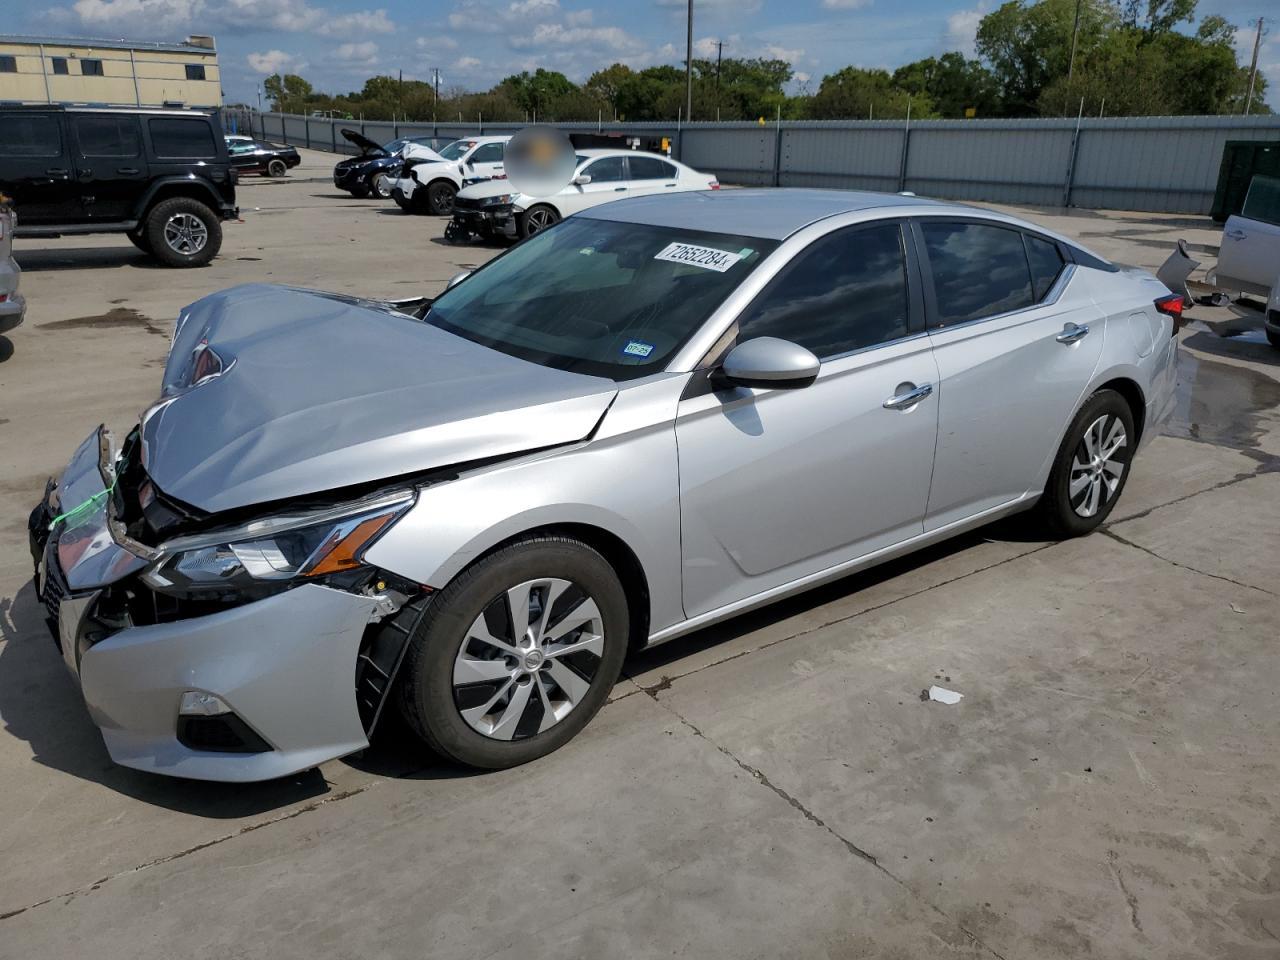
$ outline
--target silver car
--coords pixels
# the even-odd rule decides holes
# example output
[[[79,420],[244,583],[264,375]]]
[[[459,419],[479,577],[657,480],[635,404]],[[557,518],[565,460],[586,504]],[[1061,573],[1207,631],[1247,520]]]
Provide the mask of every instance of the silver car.
[[[152,772],[240,782],[280,776],[364,748],[383,711],[398,708],[427,743],[462,764],[498,769],[538,758],[575,736],[603,704],[629,650],[653,645],[1033,506],[1060,536],[1087,534],[1109,515],[1135,456],[1173,406],[1179,300],[1147,273],[1119,268],[1045,229],[988,211],[894,195],[796,190],[739,191],[633,198],[582,212],[508,250],[431,301],[375,302],[276,286],[242,286],[198,301],[180,314],[160,396],[117,450],[103,429],[87,439],[31,517],[38,586],[64,657],[116,762]]]
[[[17,219],[16,213],[5,197],[0,194],[0,334],[4,334],[22,324],[25,314],[25,301],[18,289],[21,270],[12,257],[12,245]]]

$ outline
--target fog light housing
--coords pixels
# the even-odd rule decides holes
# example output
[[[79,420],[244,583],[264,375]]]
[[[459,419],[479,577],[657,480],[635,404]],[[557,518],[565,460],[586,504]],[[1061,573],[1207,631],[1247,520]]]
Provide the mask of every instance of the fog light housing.
[[[199,691],[187,691],[182,694],[179,711],[180,716],[218,716],[232,713],[231,708],[217,696]]]

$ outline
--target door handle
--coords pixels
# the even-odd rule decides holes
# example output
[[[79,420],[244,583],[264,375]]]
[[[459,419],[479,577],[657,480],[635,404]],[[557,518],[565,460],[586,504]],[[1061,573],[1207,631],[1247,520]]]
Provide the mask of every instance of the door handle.
[[[914,406],[932,394],[933,388],[931,384],[922,384],[903,393],[897,394],[881,403],[885,409],[896,410],[904,410]]]
[[[55,176],[67,176],[69,172],[67,168],[49,168],[44,171],[46,175]]]
[[[139,173],[139,168],[129,167],[116,168],[116,174],[127,175],[133,175]]]
[[[1247,238],[1247,233],[1238,229],[1234,229],[1227,232],[1226,236],[1231,239],[1236,240],[1242,240]]]
[[[625,187],[616,187],[613,192],[625,192],[627,188]]]
[[[1065,344],[1072,344],[1077,342],[1082,339],[1090,332],[1090,328],[1086,325],[1079,325],[1069,322],[1064,325],[1063,329],[1056,337],[1057,342]]]

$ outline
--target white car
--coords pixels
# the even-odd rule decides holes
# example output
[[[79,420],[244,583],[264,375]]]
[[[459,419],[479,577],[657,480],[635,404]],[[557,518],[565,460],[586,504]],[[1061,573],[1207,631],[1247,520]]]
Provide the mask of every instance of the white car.
[[[433,162],[415,163],[413,158],[407,158],[401,176],[391,182],[391,196],[401,208],[408,212],[447,215],[451,212],[455,195],[469,183],[504,177],[503,148],[510,135],[459,139],[439,151],[441,159]]]
[[[1223,289],[1270,298],[1265,319],[1266,334],[1272,345],[1280,349],[1280,178],[1256,174],[1251,182],[1240,214],[1229,217],[1224,226],[1214,284]]]
[[[446,233],[448,239],[465,239],[468,235],[522,237],[530,236],[579,211],[618,199],[647,195],[719,189],[719,183],[713,175],[700,172],[660,154],[621,149],[585,149],[577,152],[577,164],[571,182],[559,192],[549,197],[535,197],[513,191],[506,181],[489,181],[468,186],[457,194],[453,206],[453,218]]]

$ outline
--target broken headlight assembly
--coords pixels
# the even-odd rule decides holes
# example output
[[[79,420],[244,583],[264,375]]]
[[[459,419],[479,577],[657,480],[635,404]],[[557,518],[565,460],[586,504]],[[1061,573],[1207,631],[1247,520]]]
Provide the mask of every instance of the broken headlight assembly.
[[[362,571],[364,551],[412,505],[417,494],[412,490],[393,493],[359,503],[323,510],[286,514],[255,520],[235,528],[174,539],[160,546],[160,556],[139,578],[155,592],[184,599],[203,599],[229,601],[258,599],[305,582],[323,582]]]

